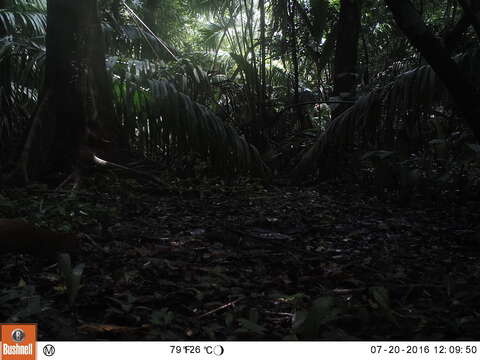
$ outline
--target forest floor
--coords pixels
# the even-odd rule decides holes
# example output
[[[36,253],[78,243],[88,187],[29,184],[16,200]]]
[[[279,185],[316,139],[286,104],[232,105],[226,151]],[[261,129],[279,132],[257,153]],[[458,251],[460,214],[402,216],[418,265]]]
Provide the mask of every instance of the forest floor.
[[[36,224],[79,233],[82,239],[81,254],[72,257],[73,264],[85,263],[80,288],[73,305],[69,305],[65,286],[55,261],[24,254],[1,254],[0,322],[39,322],[39,339],[221,340],[244,339],[386,339],[418,340],[467,339],[478,340],[480,332],[480,263],[479,202],[450,199],[426,200],[416,196],[408,205],[399,205],[393,197],[381,200],[354,184],[325,183],[304,187],[264,185],[259,182],[239,181],[236,185],[188,180],[174,182],[170,191],[116,176],[102,174],[88,180],[78,192],[56,192],[41,186],[32,186],[26,189],[4,189],[0,191],[0,217],[23,217]]]

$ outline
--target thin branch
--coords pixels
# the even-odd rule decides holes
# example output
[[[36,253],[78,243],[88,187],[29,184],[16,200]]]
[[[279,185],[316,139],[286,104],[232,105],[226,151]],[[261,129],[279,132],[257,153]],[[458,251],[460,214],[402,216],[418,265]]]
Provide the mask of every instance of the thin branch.
[[[140,18],[125,2],[126,1],[122,1],[123,4],[136,20],[140,22],[143,27],[157,40],[172,57],[175,61],[178,61],[178,59],[169,48],[166,43],[155,34]]]
[[[240,298],[225,304],[221,306],[207,312],[197,317],[200,319],[210,315],[214,313],[224,309],[228,307],[233,306],[238,302],[244,299],[244,297],[242,297]]]

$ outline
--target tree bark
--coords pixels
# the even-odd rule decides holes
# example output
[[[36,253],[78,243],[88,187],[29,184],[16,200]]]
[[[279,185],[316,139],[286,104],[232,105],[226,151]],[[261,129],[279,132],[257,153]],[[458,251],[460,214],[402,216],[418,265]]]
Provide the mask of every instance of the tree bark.
[[[348,97],[354,96],[357,79],[357,67],[358,45],[361,21],[360,0],[341,0],[340,13],[337,28],[337,33],[336,48],[334,64],[334,85],[333,96]],[[335,117],[347,109],[350,105],[342,104],[333,110],[332,117]]]
[[[386,4],[391,10],[398,25],[409,40],[419,51],[445,85],[452,97],[463,114],[467,123],[472,130],[477,140],[480,141],[480,100],[478,91],[450,56],[448,50],[440,39],[432,34],[432,32],[427,28],[420,15],[409,0],[385,0]]]
[[[105,47],[98,17],[96,0],[48,0],[45,79],[37,110],[32,119],[32,125],[17,168],[13,174],[14,181],[21,183],[36,179],[49,172],[73,169],[79,159],[80,149],[86,142],[88,130],[100,132],[100,121],[106,121],[110,127],[113,123],[112,88],[108,80],[105,65]]]

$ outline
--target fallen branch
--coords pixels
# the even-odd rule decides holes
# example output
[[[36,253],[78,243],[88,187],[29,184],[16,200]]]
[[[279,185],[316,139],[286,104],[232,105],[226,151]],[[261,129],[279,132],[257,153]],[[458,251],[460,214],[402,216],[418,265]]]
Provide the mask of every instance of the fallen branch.
[[[238,302],[246,298],[243,297],[225,304],[212,310],[209,311],[197,317],[200,319],[212,314],[219,311],[231,306],[233,306]]]

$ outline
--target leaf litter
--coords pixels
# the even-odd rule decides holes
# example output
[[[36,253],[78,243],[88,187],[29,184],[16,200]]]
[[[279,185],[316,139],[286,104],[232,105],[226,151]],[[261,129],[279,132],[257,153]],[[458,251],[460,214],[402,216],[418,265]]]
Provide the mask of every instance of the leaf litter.
[[[24,217],[35,223],[79,233],[82,239],[82,252],[71,261],[85,264],[79,290],[73,305],[69,305],[67,291],[53,261],[22,254],[1,255],[3,287],[0,291],[0,316],[2,321],[35,322],[40,323],[40,338],[73,340],[77,339],[236,340],[241,339],[410,340],[477,339],[480,332],[480,264],[478,260],[480,241],[478,203],[474,201],[417,200],[406,206],[389,199],[380,199],[352,184],[331,182],[304,187],[264,185],[260,182],[240,180],[233,186],[212,180],[195,184],[176,182],[176,191],[164,192],[120,179],[103,178],[97,185],[73,194],[57,193],[45,189],[1,190],[0,217]]]

